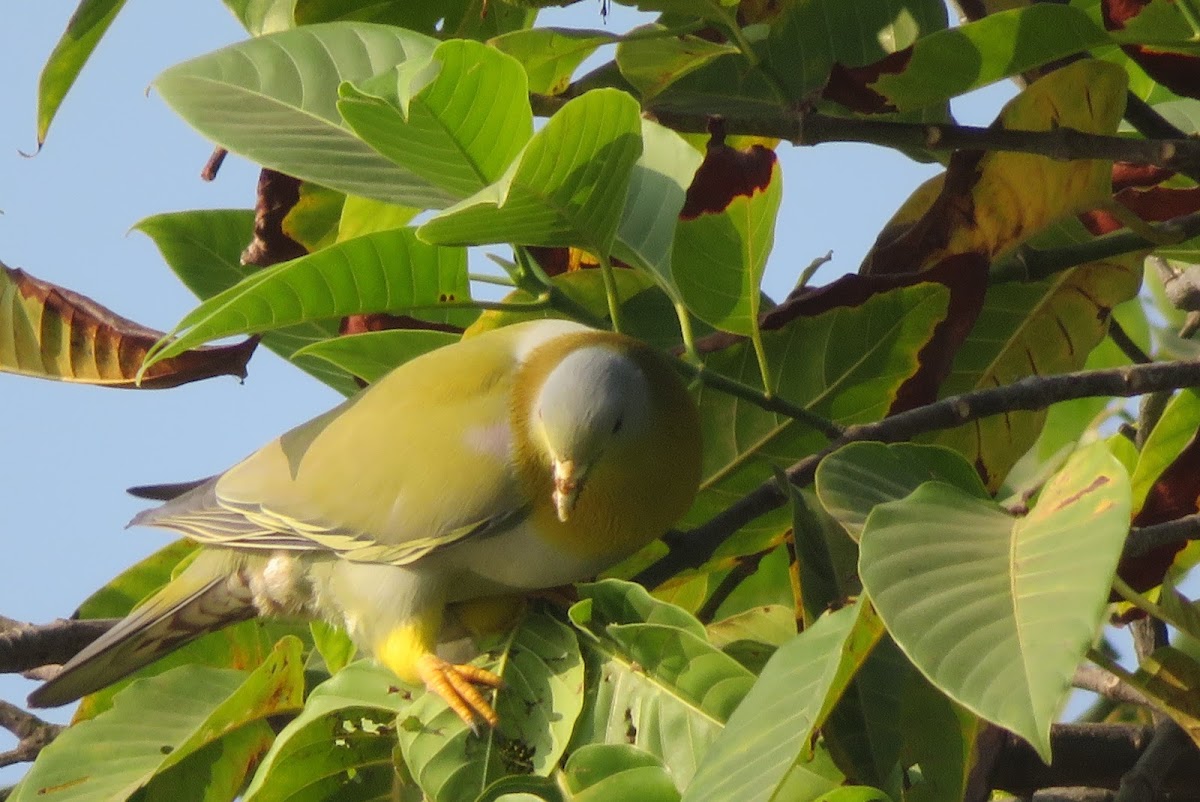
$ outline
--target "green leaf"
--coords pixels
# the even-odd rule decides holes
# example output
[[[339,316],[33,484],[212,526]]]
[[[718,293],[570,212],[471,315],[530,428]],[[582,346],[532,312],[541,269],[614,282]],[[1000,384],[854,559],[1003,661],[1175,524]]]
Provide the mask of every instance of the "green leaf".
[[[687,190],[702,161],[702,156],[674,131],[651,121],[642,120],[643,150],[633,168],[613,251],[615,257],[649,272],[673,298],[680,296],[671,271],[671,258],[680,213],[685,203]]]
[[[702,623],[680,608],[654,599],[640,585],[611,579],[579,586],[580,601],[568,611],[572,622],[587,636],[582,643],[588,667],[588,694],[583,715],[574,735],[573,743],[628,742],[660,758],[678,785],[686,785],[701,764],[705,748],[718,734],[725,720],[754,683],[753,674],[707,641]]]
[[[305,702],[303,711],[279,733],[244,796],[246,802],[317,802],[330,799],[354,801],[389,797],[397,777],[391,755],[396,745],[395,717],[406,706],[405,695],[395,690],[395,675],[372,661],[360,661],[350,665],[316,687]]]
[[[657,23],[637,28],[617,48],[616,62],[623,76],[640,92],[643,102],[648,102],[676,81],[721,56],[740,53],[736,47],[727,43],[713,42],[695,35],[671,36],[651,36],[657,32],[666,32],[667,28]]]
[[[906,766],[918,765],[921,779],[904,794],[906,802],[941,802],[966,798],[972,770],[978,757],[977,740],[990,726],[943,694],[922,675],[910,668],[905,679],[899,725],[904,735],[902,758]]]
[[[861,540],[860,573],[864,586],[898,645],[931,682],[968,709],[1030,741],[1047,763],[1050,758],[1049,727],[1069,692],[1071,675],[1101,623],[1113,575],[1129,525],[1129,487],[1126,472],[1100,442],[1078,452],[1044,489],[1032,513],[1016,520],[997,505],[942,482],[927,482],[905,499],[877,506],[868,518]]]
[[[81,0],[62,35],[43,68],[38,84],[37,140],[39,148],[45,142],[48,130],[64,99],[101,39],[125,4],[125,0]]]
[[[422,330],[395,329],[344,336],[312,344],[298,352],[297,356],[306,356],[324,360],[371,384],[396,367],[418,356],[458,341],[461,336],[446,332]]]
[[[417,230],[423,240],[439,244],[479,244],[508,242],[527,245],[584,247],[603,257],[610,254],[632,169],[642,150],[638,104],[628,95],[612,88],[591,91],[565,104],[530,141],[521,155],[501,180],[433,217]]]
[[[805,762],[811,740],[883,632],[883,625],[867,602],[861,598],[856,604],[825,616],[775,652],[752,689],[729,719],[725,728],[707,752],[702,766],[685,791],[684,802],[775,800],[794,764]]]
[[[515,59],[477,42],[454,40],[440,44],[429,58],[413,58],[388,71],[358,83],[344,83],[339,90],[338,110],[356,134],[387,159],[460,200],[498,180],[532,135],[532,118],[523,69]]]
[[[186,666],[153,678],[137,681],[120,694],[109,711],[66,730],[42,752],[14,796],[12,802],[125,799],[150,779],[225,736],[271,716],[301,709],[304,686],[300,640],[288,637],[277,645],[270,658],[254,672]]]
[[[243,280],[258,273],[257,269],[241,265],[240,252],[251,239],[253,228],[253,212],[240,210],[212,210],[160,214],[140,220],[133,228],[150,237],[171,269],[196,296],[205,300],[231,288]],[[263,344],[289,361],[298,350],[308,344],[338,336],[337,321],[313,320],[296,325],[273,330],[263,335]],[[299,367],[345,395],[353,394],[359,389],[349,374],[312,360],[297,360]]]
[[[450,308],[439,313],[439,304],[470,301],[465,250],[428,245],[416,239],[413,229],[405,228],[379,232],[343,242],[317,252],[254,272],[234,286],[206,300],[182,319],[172,332],[176,335],[146,361],[147,366],[199,343],[235,334],[260,332],[311,321],[372,312],[409,313],[458,324],[473,317],[471,310]]]
[[[574,751],[564,767],[562,781],[572,802],[607,802],[611,800],[636,800],[640,802],[678,802],[680,796],[671,777],[656,756],[628,744],[588,744]]]
[[[584,701],[579,692],[584,680],[584,669],[573,630],[542,612],[528,614],[519,626],[487,652],[491,659],[483,664],[500,674],[506,683],[495,699],[500,726],[477,737],[434,693],[418,694],[401,722],[398,735],[405,764],[430,800],[452,802],[474,799],[494,780],[506,774],[522,773],[546,776],[555,769],[564,753]]]
[[[731,644],[741,641],[751,641],[778,647],[795,636],[797,627],[794,613],[791,608],[783,605],[766,605],[746,610],[710,624],[706,628],[707,637],[716,647],[724,649]]]
[[[344,127],[337,109],[337,88],[342,82],[363,80],[412,59],[428,58],[437,40],[391,26],[352,22],[336,22],[290,30],[239,43],[169,68],[154,83],[166,102],[202,135],[258,164],[350,194],[418,208],[440,208],[453,200],[452,196],[382,156]]]
[[[1183,389],[1170,400],[1140,451],[1137,463],[1131,477],[1133,508],[1135,512],[1140,510],[1153,486],[1162,474],[1180,455],[1196,435],[1197,422],[1200,418],[1200,395],[1194,389]]]
[[[760,284],[774,240],[776,217],[782,197],[782,177],[778,162],[773,156],[769,183],[765,188],[755,187],[750,195],[738,194],[719,214],[703,213],[694,218],[680,221],[672,257],[671,274],[688,309],[701,319],[722,330],[749,336],[756,330],[761,298]]]
[[[943,481],[979,498],[990,498],[974,468],[957,453],[944,447],[903,443],[887,444],[872,442],[859,442],[847,445],[822,460],[816,472],[815,483],[817,494],[826,511],[840,522],[853,539],[858,540],[865,522],[872,509],[879,504],[903,499],[927,481]]]
[[[936,32],[916,40],[909,62],[898,72],[884,74],[869,86],[901,111],[916,109],[959,95],[1063,57],[1107,44],[1110,37],[1098,23],[1077,7],[1061,4],[1035,4],[996,13],[974,22]]]
[[[488,44],[500,51],[513,57],[523,66],[528,77],[528,88],[530,92],[549,95],[559,94],[566,89],[576,68],[600,46],[618,41],[619,37],[604,31],[547,27],[514,31],[489,40]]]

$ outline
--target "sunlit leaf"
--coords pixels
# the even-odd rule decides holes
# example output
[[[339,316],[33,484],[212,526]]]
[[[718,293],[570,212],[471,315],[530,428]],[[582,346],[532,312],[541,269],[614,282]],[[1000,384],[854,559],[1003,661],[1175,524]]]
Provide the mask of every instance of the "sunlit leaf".
[[[339,337],[315,343],[301,350],[296,354],[324,360],[331,363],[369,383],[373,382],[394,368],[413,358],[458,341],[460,336],[446,332],[398,329]]]
[[[1129,521],[1129,490],[1126,472],[1100,443],[1076,452],[1065,468],[1048,483],[1030,515],[1016,519],[996,504],[941,482],[926,482],[907,498],[877,506],[866,521],[861,540],[860,573],[864,586],[900,648],[936,686],[968,709],[1025,737],[1048,763],[1050,724],[1065,700],[1075,668],[1099,627]]]
[[[220,145],[266,167],[351,194],[419,208],[439,208],[451,202],[453,197],[384,157],[344,127],[337,109],[338,87],[343,81],[358,81],[380,73],[410,59],[428,58],[437,41],[396,27],[354,22],[336,22],[284,31],[239,43],[169,68],[153,84],[167,103],[198,131]]]
[[[249,726],[264,726],[264,718],[301,709],[304,685],[300,641],[285,638],[263,665],[253,672],[187,666],[131,685],[117,698],[111,710],[67,730],[44,750],[13,798],[15,802],[34,800],[95,800],[124,799],[152,778],[227,734]]]
[[[604,31],[546,27],[514,31],[492,39],[487,43],[519,61],[527,73],[530,92],[552,95],[558,94],[566,89],[576,68],[599,47],[618,40],[615,35]]]

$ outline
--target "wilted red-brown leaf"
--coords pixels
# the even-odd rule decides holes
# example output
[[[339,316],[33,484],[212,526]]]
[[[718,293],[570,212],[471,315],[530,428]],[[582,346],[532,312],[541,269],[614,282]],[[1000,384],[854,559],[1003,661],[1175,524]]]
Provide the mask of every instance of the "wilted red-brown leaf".
[[[260,172],[256,193],[254,238],[241,255],[242,264],[266,267],[306,255],[307,249],[284,232],[283,223],[288,213],[300,199],[301,180],[264,167]]]
[[[1144,70],[1154,80],[1176,94],[1185,97],[1200,99],[1200,57],[1182,52],[1161,50],[1144,45],[1124,45],[1121,49]],[[1103,21],[1106,30],[1119,30],[1124,28],[1149,4],[1151,0],[1102,0],[1101,6]]]
[[[777,157],[773,150],[756,144],[745,150],[727,146],[724,124],[718,117],[709,122],[710,137],[704,160],[696,172],[687,191],[685,202],[679,216],[683,220],[693,219],[703,214],[718,214],[724,211],[734,199],[740,196],[751,196],[756,192],[765,190],[770,183],[772,173]]]
[[[1134,526],[1141,527],[1164,523],[1200,511],[1200,437],[1194,434],[1180,453],[1162,473],[1149,490],[1145,501],[1133,521]],[[1118,568],[1118,575],[1137,591],[1144,592],[1160,584],[1176,555],[1187,545],[1185,541],[1173,544],[1166,544],[1137,557],[1121,559]]]
[[[0,264],[0,370],[37,377],[123,388],[160,389],[221,375],[245,377],[247,363],[258,341],[255,337],[234,345],[197,348],[155,364],[136,385],[134,380],[147,352],[164,334],[124,318],[86,297]]]
[[[823,99],[835,102],[853,111],[866,114],[895,112],[896,108],[887,98],[871,87],[883,74],[899,74],[907,68],[912,55],[912,46],[888,55],[874,63],[858,67],[847,67],[839,63],[834,63],[822,95]]]
[[[426,330],[460,334],[464,331],[463,328],[449,324],[422,320],[405,315],[393,315],[386,313],[374,313],[348,316],[342,319],[339,329],[340,335],[349,335],[397,329],[414,330]]]
[[[1158,186],[1161,182],[1175,176],[1173,171],[1151,166],[1116,163],[1113,168],[1113,185],[1116,192],[1114,199],[1146,222],[1159,222],[1200,211],[1200,186],[1183,188]],[[1105,209],[1096,209],[1081,214],[1080,219],[1093,235],[1101,235],[1121,229],[1125,225]]]

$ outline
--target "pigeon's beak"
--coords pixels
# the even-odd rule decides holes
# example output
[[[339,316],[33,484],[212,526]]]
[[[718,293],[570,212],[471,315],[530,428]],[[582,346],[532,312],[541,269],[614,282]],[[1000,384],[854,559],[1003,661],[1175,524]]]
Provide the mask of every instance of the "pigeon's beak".
[[[554,490],[552,496],[559,521],[566,522],[574,508],[583,485],[587,467],[577,467],[575,461],[555,459],[553,463]]]

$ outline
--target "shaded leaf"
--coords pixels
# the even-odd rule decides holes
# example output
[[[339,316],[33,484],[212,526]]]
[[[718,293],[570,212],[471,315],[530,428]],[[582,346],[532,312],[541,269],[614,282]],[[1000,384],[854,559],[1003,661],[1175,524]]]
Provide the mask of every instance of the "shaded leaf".
[[[458,341],[460,337],[448,332],[402,329],[393,329],[345,336],[314,343],[297,352],[297,356],[307,356],[327,361],[368,383],[372,383],[401,364],[423,354]]]
[[[619,37],[604,31],[546,27],[513,31],[489,40],[488,44],[520,62],[528,76],[529,92],[551,95],[559,94],[566,89],[576,68],[600,46],[617,41]]]
[[[124,5],[126,0],[81,0],[61,37],[50,54],[39,78],[37,121],[37,140],[39,148],[45,142],[49,128],[67,94],[94,50]]]
[[[251,340],[233,345],[179,351],[174,357],[146,370],[139,384],[137,376],[150,349],[164,334],[119,316],[86,297],[34,277],[20,270],[0,264],[0,370],[22,375],[128,389],[161,389],[223,375],[245,378],[247,363],[257,343]]]
[[[337,109],[356,134],[386,158],[459,200],[498,180],[532,135],[532,118],[524,72],[516,60],[482,44],[464,40],[453,40],[440,44],[429,56],[409,59],[392,69],[359,82],[341,84]]]
[[[411,312],[450,321],[473,317],[471,310],[450,308],[439,313],[438,304],[469,302],[465,250],[427,245],[417,239],[412,228],[404,228],[374,233],[342,242],[312,254],[253,273],[234,286],[209,298],[182,319],[172,332],[174,339],[164,342],[151,358],[150,365],[199,343],[237,333],[253,333],[322,319],[369,312]]]
[[[602,802],[619,799],[636,799],[640,802],[676,802],[680,796],[670,775],[654,755],[627,744],[588,744],[574,751],[563,768],[563,783],[573,802]]]
[[[1129,491],[1126,472],[1100,443],[1079,451],[1045,487],[1034,510],[1024,518],[1014,519],[999,506],[941,482],[927,482],[905,499],[880,505],[868,517],[861,541],[860,572],[864,586],[900,648],[937,687],[971,711],[1024,737],[1050,762],[1049,727],[1069,692],[1071,675],[1100,625],[1110,585],[1128,527]]]
[[[1189,654],[1170,646],[1162,646],[1142,660],[1138,671],[1131,677],[1125,677],[1126,681],[1153,701],[1177,723],[1195,744],[1200,744],[1200,667]]]
[[[938,481],[950,484],[977,498],[990,497],[972,466],[954,451],[941,447],[905,443],[887,444],[872,442],[856,442],[840,448],[820,462],[815,477],[815,488],[822,505],[857,541],[872,509],[883,502],[902,500],[927,481]]]
[[[791,766],[805,761],[810,739],[821,726],[853,676],[883,633],[883,625],[864,598],[855,605],[825,616],[775,652],[752,689],[739,706],[705,756],[704,762],[684,794],[686,802],[706,800],[771,800],[777,796]]]
[[[154,84],[169,105],[204,136],[258,164],[347,193],[419,208],[440,208],[453,200],[451,196],[382,156],[344,127],[337,109],[337,88],[342,82],[363,80],[411,59],[427,58],[436,45],[436,40],[392,26],[353,22],[335,22],[280,32],[239,43],[164,70]]]
[[[279,733],[244,796],[247,802],[301,802],[334,799],[354,801],[389,797],[397,778],[391,755],[396,746],[395,718],[405,705],[404,695],[393,687],[396,681],[391,672],[370,661],[359,661],[348,666],[315,688],[305,702],[303,711]]]
[[[629,37],[623,40],[617,48],[616,62],[622,74],[640,93],[643,102],[648,102],[676,81],[721,56],[740,53],[732,44],[716,42],[695,35],[669,36],[653,36],[668,29],[663,25],[652,24],[634,29]]]
[[[530,245],[584,247],[603,257],[609,254],[616,233],[632,168],[641,152],[639,109],[629,95],[614,89],[599,89],[587,93],[566,103],[532,139],[501,180],[438,214],[418,229],[419,236],[427,242],[452,245],[508,242]]]
[[[26,800],[95,800],[124,799],[155,776],[220,738],[272,715],[298,710],[302,704],[304,685],[300,641],[285,638],[257,671],[247,672],[189,666],[133,684],[115,700],[112,710],[64,731],[40,756],[13,798],[15,802]]]
[[[754,682],[753,674],[707,641],[702,623],[678,607],[653,599],[638,585],[611,579],[579,586],[581,600],[569,610],[570,619],[586,635],[582,643],[589,678],[584,709],[572,743],[630,743],[660,758],[678,786],[686,785],[702,763],[703,752]]]

